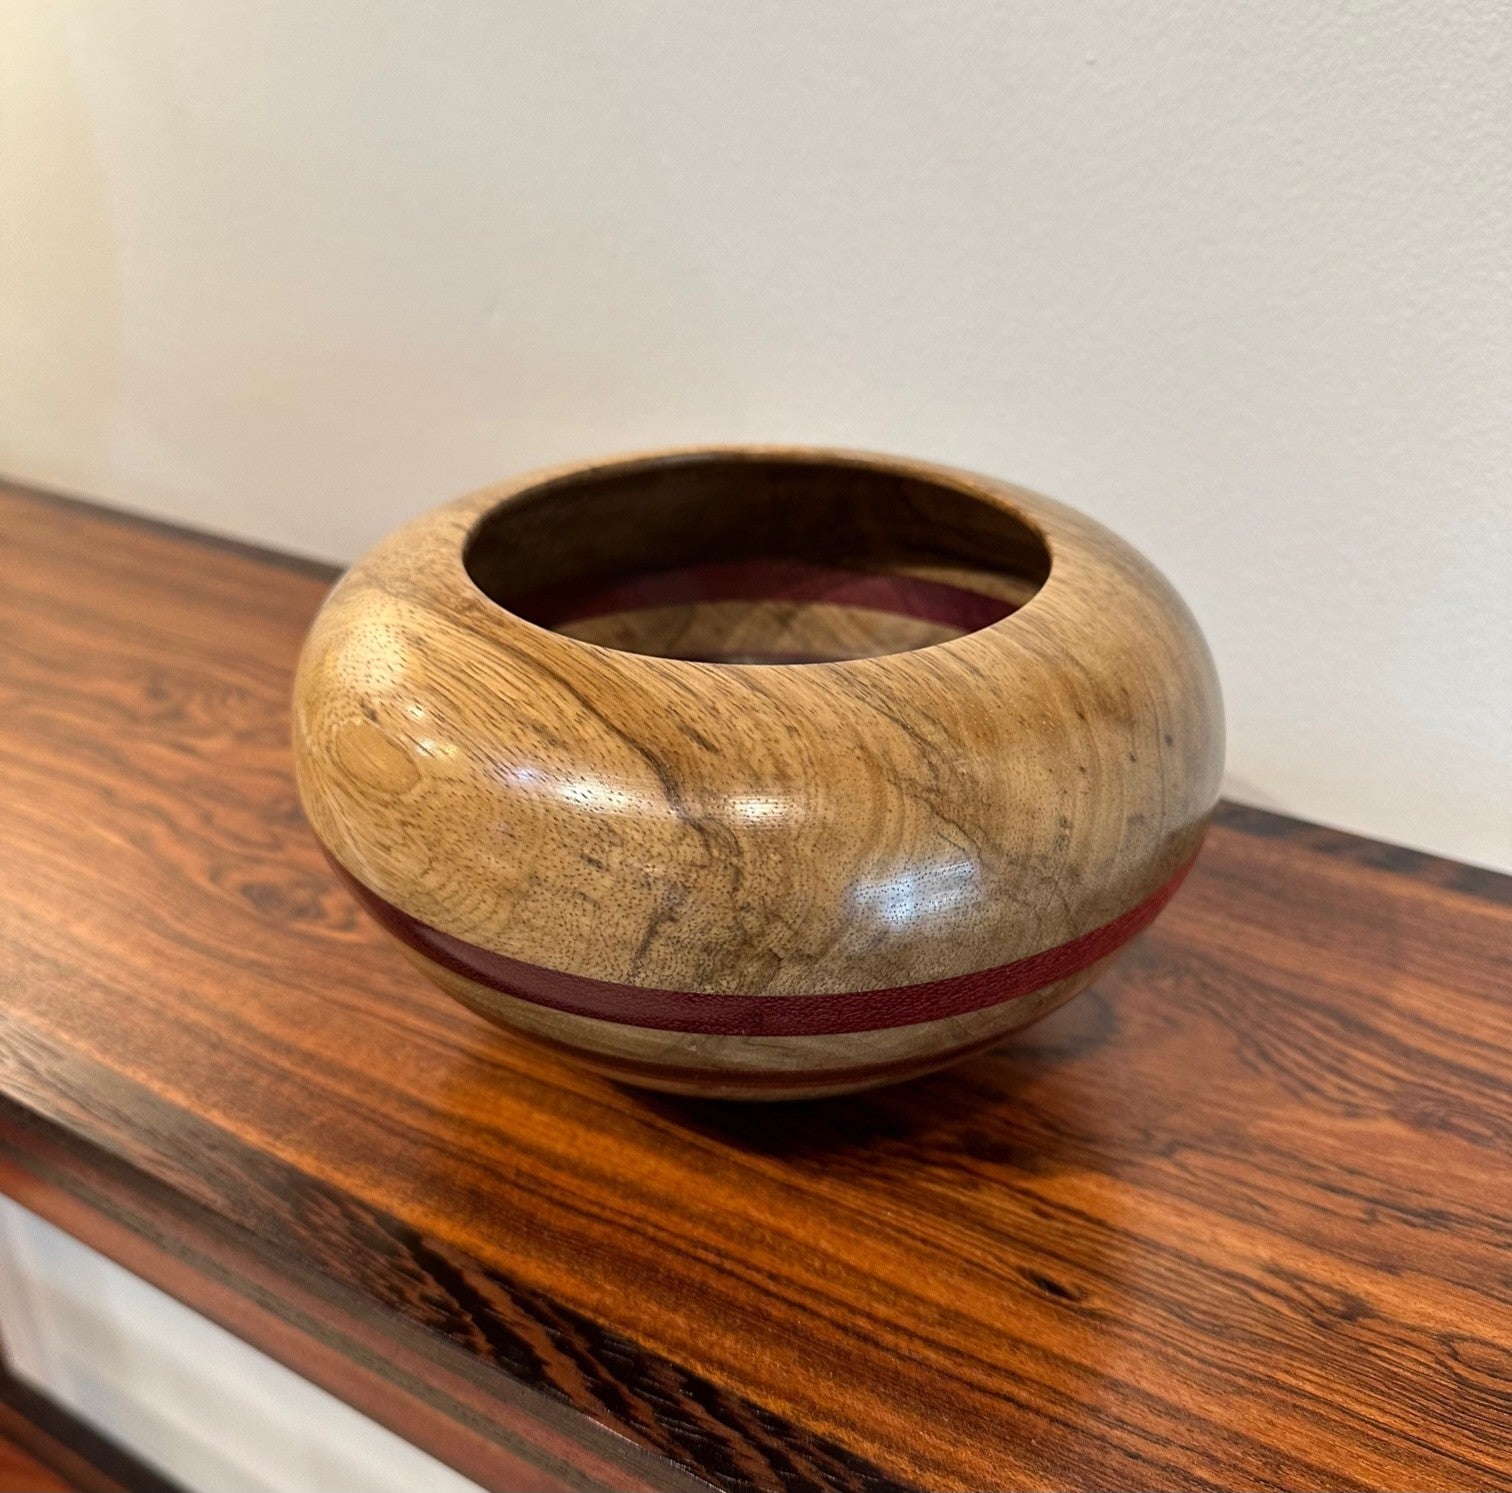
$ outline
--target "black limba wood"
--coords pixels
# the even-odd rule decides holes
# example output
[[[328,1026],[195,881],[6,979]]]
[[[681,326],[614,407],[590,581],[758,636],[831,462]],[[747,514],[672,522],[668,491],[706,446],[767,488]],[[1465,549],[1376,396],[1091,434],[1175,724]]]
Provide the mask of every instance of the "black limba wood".
[[[851,1099],[753,1111],[635,1094],[528,1052],[425,985],[357,911],[302,824],[290,776],[285,703],[295,654],[329,574],[14,491],[0,501],[0,815],[0,1186],[482,1482],[503,1488],[1494,1487],[1510,1482],[1508,1259],[1512,918],[1508,879],[1248,810],[1223,809],[1196,870],[1166,913],[1087,994],[1031,1031],[945,1075]]]

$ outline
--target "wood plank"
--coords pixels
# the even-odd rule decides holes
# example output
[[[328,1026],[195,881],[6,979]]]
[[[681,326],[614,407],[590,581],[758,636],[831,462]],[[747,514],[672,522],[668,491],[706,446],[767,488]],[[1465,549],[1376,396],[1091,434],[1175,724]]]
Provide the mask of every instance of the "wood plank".
[[[527,1052],[421,982],[341,892],[302,823],[289,775],[286,698],[293,659],[327,577],[307,567],[11,491],[0,504],[0,1130],[7,1190],[223,1320],[423,1445],[498,1487],[528,1462],[549,1486],[797,1488],[1479,1488],[1512,1485],[1512,1172],[1512,898],[1509,879],[1246,810],[1226,810],[1185,890],[1097,988],[1020,1038],[943,1076],[857,1098],[753,1110],[636,1095]]]

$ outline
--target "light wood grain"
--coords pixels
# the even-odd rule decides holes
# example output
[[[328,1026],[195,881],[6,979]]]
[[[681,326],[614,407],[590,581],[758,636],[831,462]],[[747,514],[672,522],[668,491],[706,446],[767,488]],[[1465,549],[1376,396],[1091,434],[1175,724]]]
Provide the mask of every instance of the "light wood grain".
[[[918,1000],[905,1027],[881,994],[1009,966],[1086,936],[1151,898],[1192,859],[1216,799],[1222,760],[1222,712],[1211,660],[1187,609],[1147,561],[1087,517],[1009,485],[920,463],[839,453],[742,450],[634,458],[519,479],[427,514],[380,544],[342,580],[320,613],[305,649],[295,690],[295,769],[315,833],[354,879],[425,928],[532,967],[640,990],[768,998],[878,991],[878,1030],[794,1031],[778,1027],[775,1003],[734,1031],[665,1026],[635,1010],[544,1004],[531,989],[459,963],[447,973],[423,965],[477,1010],[654,1085],[722,1094],[770,1094],[762,1075],[783,1074],[787,1093],[820,1093],[879,1080],[888,1061],[902,1074],[1024,1024],[1083,986],[1059,969],[1040,1000],[967,1010]],[[678,566],[720,576],[753,561],[841,578],[797,601],[601,607],[569,635],[531,622],[547,597]],[[962,597],[1013,599],[1013,614],[968,632],[844,602],[846,580],[905,579],[941,591],[943,574]],[[727,657],[825,656],[804,665],[710,662]],[[698,658],[652,655],[677,646]]]

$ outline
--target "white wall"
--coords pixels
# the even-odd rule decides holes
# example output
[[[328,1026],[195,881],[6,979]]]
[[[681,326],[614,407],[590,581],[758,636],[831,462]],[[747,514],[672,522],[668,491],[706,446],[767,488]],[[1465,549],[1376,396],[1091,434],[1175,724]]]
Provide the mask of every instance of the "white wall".
[[[1145,547],[1188,595],[1212,639],[1228,692],[1233,793],[1310,817],[1512,868],[1512,311],[1512,10],[1501,0],[1229,5],[1186,0],[739,4],[348,0],[7,1],[0,22],[0,470],[310,553],[346,558],[413,511],[510,471],[566,456],[708,438],[808,439],[914,452],[1005,474],[1087,508]]]

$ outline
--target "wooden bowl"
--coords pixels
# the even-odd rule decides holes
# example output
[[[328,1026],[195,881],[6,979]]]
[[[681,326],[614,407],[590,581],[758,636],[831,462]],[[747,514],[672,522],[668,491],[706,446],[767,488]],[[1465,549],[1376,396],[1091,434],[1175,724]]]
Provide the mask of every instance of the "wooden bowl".
[[[368,552],[336,586],[313,626],[297,673],[294,732],[299,789],[311,824],[352,892],[432,980],[488,1019],[614,1078],[686,1094],[763,1098],[827,1095],[918,1075],[990,1046],[1082,990],[1169,899],[1194,859],[1217,797],[1222,758],[1222,703],[1211,659],[1191,615],[1167,582],[1131,547],[1074,510],[998,481],[912,461],[813,449],[687,450],[557,469],[478,492],[413,521]]]

